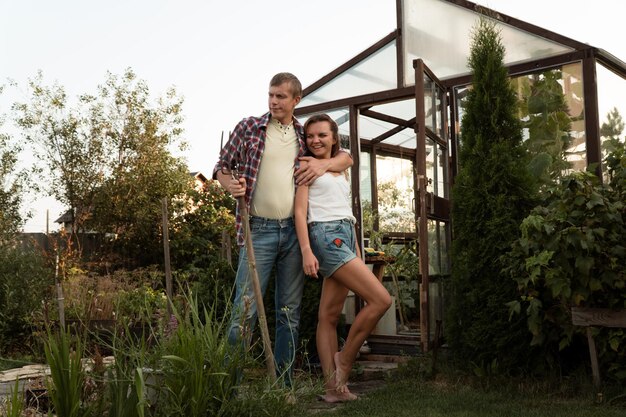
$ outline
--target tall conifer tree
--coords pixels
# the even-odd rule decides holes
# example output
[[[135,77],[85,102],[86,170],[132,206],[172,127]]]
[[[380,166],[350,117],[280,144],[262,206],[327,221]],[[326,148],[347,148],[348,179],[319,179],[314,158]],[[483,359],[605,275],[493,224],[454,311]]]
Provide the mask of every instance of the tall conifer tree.
[[[472,42],[469,64],[473,74],[473,81],[464,105],[459,156],[460,169],[453,189],[452,214],[453,230],[452,265],[452,288],[446,323],[448,341],[454,355],[469,364],[485,367],[497,363],[500,371],[508,371],[523,365],[527,357],[530,338],[525,323],[519,319],[509,322],[509,311],[505,303],[517,298],[516,284],[501,272],[503,266],[499,258],[510,249],[510,244],[518,235],[518,226],[533,206],[534,182],[527,170],[527,156],[521,145],[522,138],[521,125],[517,115],[517,99],[503,64],[505,50],[495,23],[483,17],[477,24],[472,34]]]

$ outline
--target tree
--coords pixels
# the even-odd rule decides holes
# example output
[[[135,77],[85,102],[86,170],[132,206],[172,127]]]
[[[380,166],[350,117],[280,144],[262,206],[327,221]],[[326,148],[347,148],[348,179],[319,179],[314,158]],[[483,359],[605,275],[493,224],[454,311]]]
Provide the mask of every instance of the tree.
[[[25,219],[20,211],[23,200],[23,192],[27,182],[27,177],[25,172],[17,169],[17,164],[21,149],[18,145],[14,143],[13,138],[8,134],[0,132],[0,245],[3,245],[13,240],[16,234],[22,226]],[[3,125],[4,119],[0,114],[0,129]],[[0,94],[2,94],[3,87],[0,85]]]
[[[50,275],[44,264],[44,259],[33,251],[23,250],[16,242],[17,234],[30,214],[21,215],[21,207],[23,203],[23,193],[29,182],[26,172],[18,168],[18,163],[21,147],[15,144],[12,136],[0,131],[0,354],[17,347],[23,348],[25,340],[32,335],[31,325],[33,312],[40,306],[47,290],[46,281],[50,283]],[[0,114],[0,129],[3,125],[4,119]],[[0,86],[0,95],[3,87]]]
[[[80,214],[74,217],[75,230],[81,229],[84,222],[87,208],[91,207],[96,190],[101,186],[103,174],[106,170],[106,139],[105,128],[102,118],[102,109],[93,96],[85,95],[79,97],[76,108],[69,108],[64,88],[56,83],[47,87],[43,83],[43,76],[40,71],[35,78],[29,80],[28,90],[30,95],[28,103],[14,103],[13,108],[17,125],[22,129],[26,143],[30,143],[36,160],[35,169],[42,172],[47,181],[41,181],[42,184],[50,184],[42,190],[70,208],[72,214]]]
[[[521,365],[527,359],[529,338],[522,319],[509,323],[509,313],[505,303],[517,295],[515,283],[501,272],[502,266],[499,260],[516,237],[519,224],[532,207],[536,188],[533,180],[526,168],[528,157],[522,145],[521,125],[517,115],[517,99],[503,64],[505,51],[494,23],[482,18],[474,29],[469,64],[473,74],[472,86],[465,102],[465,110],[461,126],[461,140],[459,152],[460,169],[452,191],[452,211],[453,229],[451,295],[446,318],[447,337],[454,356],[468,364],[472,362],[478,366],[487,366],[498,363],[501,369],[510,370]]]
[[[108,73],[105,82],[98,87],[97,94],[81,94],[72,108],[63,89],[60,85],[44,86],[41,73],[29,83],[30,102],[14,104],[17,124],[23,129],[26,139],[33,144],[38,163],[52,181],[48,192],[67,205],[74,215],[75,230],[90,230],[115,236],[115,244],[128,258],[134,258],[141,264],[157,262],[161,251],[161,200],[165,197],[171,199],[181,194],[190,186],[188,170],[183,160],[171,154],[175,149],[182,150],[187,144],[181,139],[182,101],[174,89],[168,90],[165,96],[153,102],[147,84],[137,78],[130,68],[121,77]]]
[[[602,149],[605,156],[620,148],[620,142],[623,142],[620,137],[624,131],[625,124],[621,115],[615,106],[607,115],[607,121],[602,124],[600,131],[601,137],[605,139],[602,142]]]
[[[107,165],[109,172],[95,198],[92,218],[90,223],[95,230],[100,230],[115,234],[118,243],[123,250],[142,264],[158,262],[162,249],[161,229],[161,200],[166,197],[170,201],[192,187],[189,171],[183,159],[172,154],[171,149],[183,150],[187,144],[181,140],[182,100],[172,88],[160,99],[155,104],[151,104],[148,86],[145,82],[137,80],[134,73],[129,70],[120,79],[110,73],[105,84],[99,87],[99,95],[103,103],[109,152],[112,156]]]

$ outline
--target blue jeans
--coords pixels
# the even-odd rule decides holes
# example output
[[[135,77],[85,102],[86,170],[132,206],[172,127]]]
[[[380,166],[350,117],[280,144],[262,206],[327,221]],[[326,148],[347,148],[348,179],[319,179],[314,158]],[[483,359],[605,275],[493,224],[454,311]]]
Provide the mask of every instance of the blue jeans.
[[[327,278],[334,274],[338,269],[356,257],[356,243],[354,231],[354,225],[352,219],[335,220],[309,223],[308,228],[311,248],[319,263],[319,272],[323,278]]]
[[[286,383],[290,384],[293,364],[298,342],[298,331],[304,282],[301,254],[293,218],[278,220],[250,216],[250,226],[257,271],[262,293],[265,294],[272,270],[276,271],[275,283],[276,331],[274,345],[274,352],[278,376],[284,376]],[[228,335],[231,346],[249,342],[257,317],[256,303],[252,301],[246,309],[245,300],[254,301],[254,291],[248,269],[248,261],[247,252],[244,245],[240,250],[238,269],[236,279],[236,290]]]

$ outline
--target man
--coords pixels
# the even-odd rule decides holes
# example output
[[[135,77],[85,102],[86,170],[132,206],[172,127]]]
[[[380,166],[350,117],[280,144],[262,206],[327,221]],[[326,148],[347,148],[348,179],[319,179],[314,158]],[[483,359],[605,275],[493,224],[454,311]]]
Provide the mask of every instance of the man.
[[[267,287],[272,269],[276,272],[275,283],[276,329],[274,350],[277,371],[287,384],[291,383],[292,366],[298,341],[298,330],[304,279],[300,250],[293,220],[295,188],[297,184],[309,184],[327,171],[340,172],[353,165],[349,153],[342,152],[334,158],[322,161],[304,156],[306,149],[303,127],[293,115],[295,107],[301,101],[302,87],[298,79],[291,73],[278,73],[270,81],[268,100],[269,112],[260,117],[248,117],[238,123],[220,154],[219,160],[214,169],[213,176],[235,198],[244,197],[250,213],[250,226],[257,271],[263,295]],[[249,274],[247,253],[244,244],[243,229],[238,207],[237,214],[237,240],[240,252],[236,281],[236,290],[229,330],[229,342],[235,346],[250,337],[256,320],[256,303],[247,301],[255,298]],[[231,168],[234,163],[239,167],[239,180],[233,179],[223,168]]]

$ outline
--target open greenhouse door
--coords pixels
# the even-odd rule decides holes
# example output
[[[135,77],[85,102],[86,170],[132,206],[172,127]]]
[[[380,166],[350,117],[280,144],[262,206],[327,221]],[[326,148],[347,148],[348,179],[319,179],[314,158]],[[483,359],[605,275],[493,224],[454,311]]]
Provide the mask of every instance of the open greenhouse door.
[[[415,77],[416,121],[415,128],[417,143],[415,158],[415,202],[415,213],[418,232],[420,281],[419,285],[420,315],[420,344],[423,352],[428,352],[433,346],[433,342],[438,342],[442,331],[443,302],[442,280],[449,275],[450,221],[450,158],[448,136],[448,103],[446,90],[437,78],[420,58],[414,61]]]

